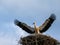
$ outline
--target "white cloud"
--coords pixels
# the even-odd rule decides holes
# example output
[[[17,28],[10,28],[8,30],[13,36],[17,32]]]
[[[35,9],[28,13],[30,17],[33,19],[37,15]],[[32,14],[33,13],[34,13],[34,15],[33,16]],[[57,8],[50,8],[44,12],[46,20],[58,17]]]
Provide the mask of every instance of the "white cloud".
[[[10,23],[4,23],[4,24],[2,24],[3,29],[1,30],[1,32],[0,32],[0,45],[16,45],[18,43],[18,41],[16,41],[17,39],[16,36],[14,36],[14,33],[12,33],[13,30],[10,32],[10,31],[8,31],[9,30],[13,28],[12,22],[11,24]],[[5,27],[7,30],[5,30]],[[12,26],[12,27],[11,27]],[[8,32],[7,32],[8,31]],[[12,34],[11,33],[12,33]]]
[[[1,37],[3,38],[0,38],[0,45],[16,45],[16,41],[13,39],[5,38]]]
[[[7,34],[5,35],[2,31],[2,34],[0,31],[0,45],[16,45],[17,43],[16,39],[12,37]]]
[[[29,35],[24,31],[22,31],[22,29],[18,27],[13,23],[12,22],[10,23],[6,23],[2,24],[2,27],[6,28],[8,30],[2,29],[6,31],[1,31],[0,34],[0,45],[17,45],[19,40],[21,39],[19,38]],[[15,33],[14,34],[14,32],[15,32]]]

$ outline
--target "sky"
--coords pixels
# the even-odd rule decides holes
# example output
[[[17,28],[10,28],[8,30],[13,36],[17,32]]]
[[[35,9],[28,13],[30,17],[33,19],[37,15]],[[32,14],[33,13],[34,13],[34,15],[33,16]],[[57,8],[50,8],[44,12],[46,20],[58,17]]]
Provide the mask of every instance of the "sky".
[[[58,40],[59,42],[60,40],[60,35],[59,37],[60,33],[60,29],[59,31],[60,27],[60,0],[0,0],[0,45],[17,45],[20,38],[25,36],[30,35],[28,33],[24,31],[20,28],[14,24],[14,20],[17,19],[20,21],[21,21],[29,25],[30,26],[34,26],[32,24],[35,20],[37,24],[37,26],[40,26],[53,12],[56,16],[56,19],[54,23],[52,25],[48,30],[48,32],[47,30],[44,34],[52,37]]]

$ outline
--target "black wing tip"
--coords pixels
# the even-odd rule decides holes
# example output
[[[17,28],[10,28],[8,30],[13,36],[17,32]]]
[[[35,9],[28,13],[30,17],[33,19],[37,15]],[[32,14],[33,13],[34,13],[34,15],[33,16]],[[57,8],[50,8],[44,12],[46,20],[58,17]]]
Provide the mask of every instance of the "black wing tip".
[[[50,14],[52,15],[48,18],[55,20],[56,20],[56,15],[54,14]]]
[[[16,18],[14,21],[14,24],[18,25],[20,23]]]

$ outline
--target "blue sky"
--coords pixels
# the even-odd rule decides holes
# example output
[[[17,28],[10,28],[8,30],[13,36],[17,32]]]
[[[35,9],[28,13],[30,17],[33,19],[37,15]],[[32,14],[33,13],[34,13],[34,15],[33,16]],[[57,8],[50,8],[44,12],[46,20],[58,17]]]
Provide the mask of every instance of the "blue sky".
[[[28,24],[28,25],[33,26],[32,24],[35,20],[36,22],[38,27],[40,25],[53,13],[56,15],[56,19],[54,23],[52,25],[47,32],[43,33],[50,36],[60,41],[60,35],[59,37],[60,33],[60,29],[59,31],[60,27],[60,0],[0,0],[0,45],[17,45],[17,43],[20,37],[22,37],[27,35],[29,34],[24,31],[21,30],[23,29],[21,29],[14,24],[14,20],[17,19]]]

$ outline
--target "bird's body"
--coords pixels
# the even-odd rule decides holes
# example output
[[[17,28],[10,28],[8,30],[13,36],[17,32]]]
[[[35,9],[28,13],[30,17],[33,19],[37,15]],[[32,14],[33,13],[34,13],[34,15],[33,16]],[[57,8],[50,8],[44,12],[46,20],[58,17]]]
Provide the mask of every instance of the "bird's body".
[[[38,31],[40,31],[38,27],[36,27],[35,30],[35,34],[40,34],[40,32]]]
[[[15,24],[21,28],[25,31],[31,34],[33,33],[38,34],[40,34],[48,30],[48,29],[54,21],[56,18],[57,17],[53,14],[51,14],[51,15],[41,26],[37,27],[35,21],[34,24],[34,28],[31,27],[24,23],[17,20],[15,20]]]
[[[36,26],[36,22],[33,23],[34,25],[35,34],[40,34],[39,29],[40,31],[40,28]]]

